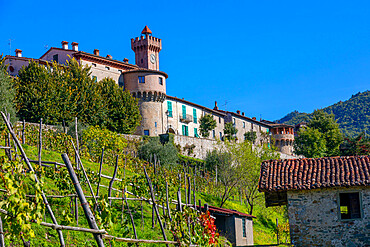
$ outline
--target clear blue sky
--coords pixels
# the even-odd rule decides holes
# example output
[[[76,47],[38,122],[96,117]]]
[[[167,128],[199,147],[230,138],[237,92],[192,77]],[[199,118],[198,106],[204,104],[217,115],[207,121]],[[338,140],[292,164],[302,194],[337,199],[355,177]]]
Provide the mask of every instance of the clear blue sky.
[[[46,50],[45,46],[52,47],[60,47],[62,40],[79,43],[80,50],[92,53],[93,49],[100,49],[100,55],[111,54],[114,59],[128,58],[133,64],[134,54],[130,47],[130,39],[139,35],[144,26],[148,25],[155,37],[162,38],[163,49],[160,53],[160,69],[169,74],[167,93],[212,108],[216,99],[223,110],[227,101],[227,110],[235,111],[240,110],[245,112],[247,116],[275,120],[294,110],[309,112],[349,98],[352,94],[370,89],[370,1],[321,1],[156,1],[53,1],[36,1],[0,0],[0,53],[9,54],[8,39],[12,39],[12,55],[16,48],[23,49],[23,56],[39,58]]]

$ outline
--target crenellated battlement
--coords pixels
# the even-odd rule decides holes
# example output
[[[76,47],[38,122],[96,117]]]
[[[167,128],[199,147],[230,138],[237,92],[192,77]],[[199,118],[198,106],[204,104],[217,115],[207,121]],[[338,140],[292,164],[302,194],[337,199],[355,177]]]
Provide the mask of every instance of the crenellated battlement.
[[[162,46],[161,39],[152,36],[146,35],[141,35],[140,37],[132,38],[131,41],[131,47],[133,51],[136,51],[138,49],[149,48],[154,51],[159,52],[162,48]]]

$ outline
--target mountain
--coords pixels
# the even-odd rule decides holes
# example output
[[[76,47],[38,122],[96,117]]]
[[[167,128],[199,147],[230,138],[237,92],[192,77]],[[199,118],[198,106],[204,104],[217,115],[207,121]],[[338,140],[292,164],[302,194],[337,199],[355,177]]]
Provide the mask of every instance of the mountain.
[[[364,92],[360,92],[354,95],[349,99],[343,102],[341,101],[325,108],[322,109],[329,114],[333,113],[341,129],[345,135],[352,137],[360,133],[365,131],[370,134],[370,90]],[[312,115],[312,113],[301,113],[297,111],[293,111],[284,117],[277,121],[277,122],[289,124],[293,125],[297,124],[301,122],[308,122]]]

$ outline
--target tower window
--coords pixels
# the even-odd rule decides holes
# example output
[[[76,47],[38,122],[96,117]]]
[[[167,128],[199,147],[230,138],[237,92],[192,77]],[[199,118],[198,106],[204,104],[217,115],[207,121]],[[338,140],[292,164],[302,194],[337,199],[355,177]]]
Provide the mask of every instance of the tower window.
[[[162,85],[163,85],[163,78],[161,77],[159,77],[159,84]]]
[[[145,136],[149,136],[149,130],[144,130],[144,134]]]
[[[213,130],[213,138],[215,138],[215,130]]]
[[[354,193],[339,193],[340,209],[341,220],[342,219],[357,219],[361,218],[360,196],[360,195],[359,191]]]
[[[243,128],[245,128],[245,122],[243,122]]]
[[[143,59],[141,59],[141,63],[143,64]]]
[[[219,117],[219,123],[221,123],[221,117]]]
[[[138,76],[139,83],[145,83],[145,76]]]
[[[98,66],[94,63],[92,63],[92,66],[94,67]]]
[[[105,68],[106,70],[110,70],[110,67],[106,66]]]

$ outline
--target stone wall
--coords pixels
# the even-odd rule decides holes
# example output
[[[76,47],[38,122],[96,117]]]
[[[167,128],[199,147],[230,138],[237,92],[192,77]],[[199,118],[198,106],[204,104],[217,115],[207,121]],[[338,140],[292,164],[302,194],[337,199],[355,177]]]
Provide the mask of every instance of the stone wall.
[[[298,191],[288,191],[288,209],[291,239],[294,246],[334,246],[338,247],[357,246],[365,246],[370,243],[370,187],[353,187],[351,188],[337,188],[321,189]],[[340,211],[338,198],[340,192],[360,192],[360,202],[362,199],[362,219],[344,220],[340,219]]]
[[[175,135],[174,137],[174,141],[175,145],[180,145],[182,154],[187,156],[194,157],[199,159],[203,159],[205,158],[208,151],[212,151],[217,145],[217,141],[212,139],[197,138],[193,137],[179,135]],[[186,147],[190,148],[193,144],[194,146],[193,150],[191,154],[188,153],[189,148],[188,150]]]

